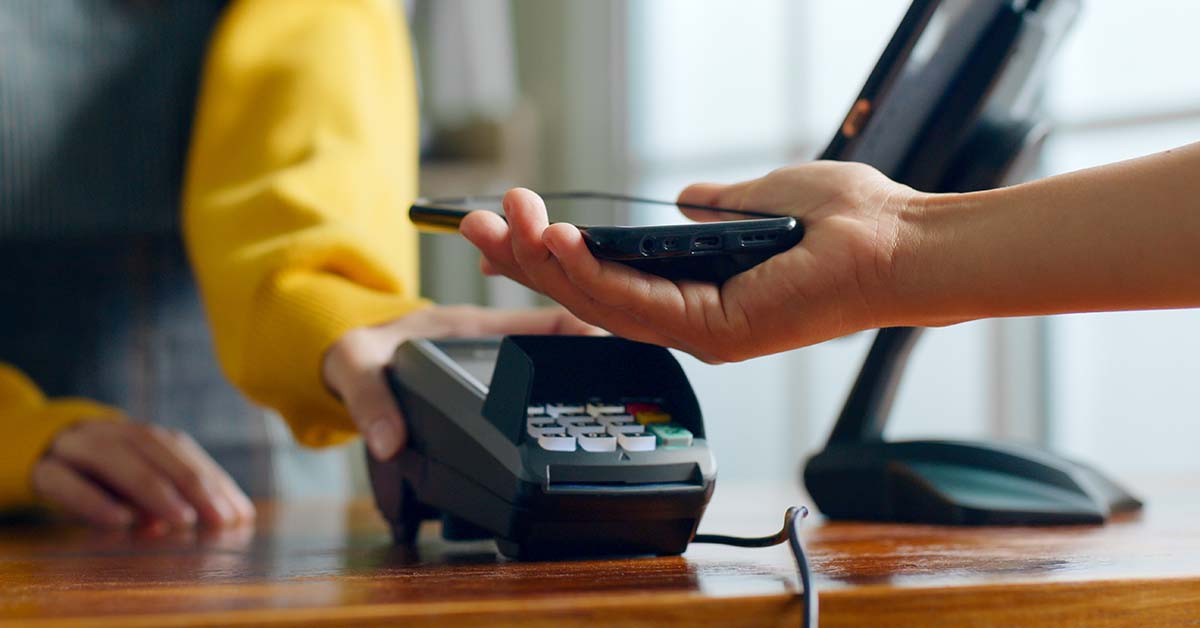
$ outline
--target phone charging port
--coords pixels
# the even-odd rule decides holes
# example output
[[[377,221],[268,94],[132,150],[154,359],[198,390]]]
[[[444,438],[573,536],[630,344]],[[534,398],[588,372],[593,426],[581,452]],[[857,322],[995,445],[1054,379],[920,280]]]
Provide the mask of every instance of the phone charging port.
[[[754,233],[745,233],[740,235],[740,241],[743,247],[748,247],[768,245],[778,239],[778,233],[767,233],[758,232]]]
[[[721,240],[720,236],[698,236],[693,241],[693,250],[715,249],[721,247]]]

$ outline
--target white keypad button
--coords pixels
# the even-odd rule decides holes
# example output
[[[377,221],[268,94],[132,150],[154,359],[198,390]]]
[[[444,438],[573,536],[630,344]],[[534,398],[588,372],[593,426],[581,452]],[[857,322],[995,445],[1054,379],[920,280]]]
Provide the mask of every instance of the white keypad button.
[[[553,418],[544,416],[527,417],[527,426],[531,427],[536,426],[541,426],[558,425],[557,420]]]
[[[583,414],[585,410],[584,405],[574,404],[546,404],[546,412],[549,416],[556,417],[563,415]]]
[[[651,451],[655,450],[656,444],[656,437],[652,434],[636,434],[622,433],[615,436],[618,443],[623,449],[633,452],[646,451]]]
[[[590,415],[597,417],[601,415],[612,414],[621,414],[625,412],[625,406],[622,404],[587,403],[586,406],[586,412]]]
[[[577,440],[581,449],[588,452],[612,452],[616,450],[617,444],[617,437],[604,433],[589,433],[577,435]]]
[[[544,405],[532,405],[527,407],[527,416],[541,416],[546,414],[546,409]]]
[[[616,435],[623,434],[639,434],[645,432],[645,426],[638,423],[614,423],[606,426],[606,431],[610,434]]]
[[[566,428],[567,433],[573,436],[579,436],[582,434],[605,434],[605,427],[599,424],[593,423],[581,423],[568,426]]]
[[[631,423],[635,422],[635,418],[631,415],[625,414],[617,414],[613,415],[603,415],[595,418],[596,422],[607,425],[609,424],[626,423]]]
[[[567,435],[566,428],[558,425],[538,426],[530,425],[527,429],[530,436],[534,438],[539,438],[543,436],[556,435]]]
[[[560,425],[567,426],[593,423],[592,417],[585,415],[563,415],[556,418],[556,420]]]
[[[543,435],[538,437],[538,443],[544,449],[552,451],[573,452],[576,448],[576,437],[568,435]]]

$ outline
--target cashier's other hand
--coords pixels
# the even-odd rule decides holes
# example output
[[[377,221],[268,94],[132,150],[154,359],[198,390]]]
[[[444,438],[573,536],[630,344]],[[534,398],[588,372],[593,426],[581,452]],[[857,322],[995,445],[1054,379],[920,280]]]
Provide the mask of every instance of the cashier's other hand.
[[[806,229],[803,240],[795,247],[717,286],[698,282],[672,281],[591,256],[578,228],[566,223],[548,225],[544,201],[530,190],[513,189],[503,199],[507,221],[486,212],[473,212],[463,221],[460,232],[483,252],[482,269],[485,274],[504,274],[558,301],[581,319],[631,339],[678,348],[710,363],[734,361],[808,345],[864,329],[891,325],[892,275],[897,252],[907,236],[903,218],[910,203],[923,195],[890,180],[869,165],[838,162],[814,162],[777,170],[761,178],[731,185],[695,184],[682,192],[678,202],[794,215]],[[687,214],[695,220],[741,219],[745,216],[700,211]]]
[[[351,330],[334,343],[325,355],[322,367],[325,383],[343,402],[373,455],[380,460],[390,459],[403,449],[407,439],[407,431],[402,414],[394,400],[385,379],[384,369],[398,345],[411,338],[472,337],[518,334],[553,335],[598,335],[604,332],[581,321],[559,307],[525,310],[501,310],[470,306],[434,306],[419,310],[385,324]]]
[[[143,522],[156,527],[231,526],[254,520],[255,507],[227,473],[186,434],[158,426],[103,420],[83,420],[61,430],[33,469],[32,485],[39,497],[72,515],[100,527],[124,527]]]

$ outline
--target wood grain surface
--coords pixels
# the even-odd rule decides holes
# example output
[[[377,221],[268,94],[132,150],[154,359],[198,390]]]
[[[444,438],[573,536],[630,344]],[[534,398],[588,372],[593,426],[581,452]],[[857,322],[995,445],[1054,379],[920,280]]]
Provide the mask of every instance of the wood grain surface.
[[[395,548],[369,501],[346,504],[319,502],[261,504],[257,525],[239,530],[158,535],[149,532],[103,533],[66,525],[29,525],[0,527],[0,626],[261,626],[485,625],[533,627],[571,625],[799,626],[798,587],[787,548],[749,549],[695,545],[682,557],[523,563],[498,558],[490,541],[454,545],[440,540],[432,524],[414,552]],[[819,579],[822,626],[1200,626],[1200,489],[1178,484],[1166,497],[1151,497],[1146,513],[1102,527],[1040,528],[951,528],[812,521],[805,538]],[[701,531],[738,534],[766,534],[779,528],[785,507],[802,499],[798,489],[720,484]]]

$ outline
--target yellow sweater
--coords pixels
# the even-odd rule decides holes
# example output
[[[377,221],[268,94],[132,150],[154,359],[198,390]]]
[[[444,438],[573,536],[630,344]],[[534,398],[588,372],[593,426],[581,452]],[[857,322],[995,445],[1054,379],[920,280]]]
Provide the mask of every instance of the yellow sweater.
[[[424,305],[418,297],[415,232],[405,215],[417,189],[417,103],[407,35],[394,0],[239,0],[228,8],[210,46],[194,127],[183,200],[184,233],[216,341],[218,356],[228,377],[251,398],[282,413],[301,443],[315,447],[337,443],[356,434],[347,412],[322,384],[319,365],[327,348],[347,330],[396,318]],[[28,473],[57,431],[79,419],[116,415],[116,410],[78,400],[47,401],[21,373],[0,364],[0,509],[32,502]]]

